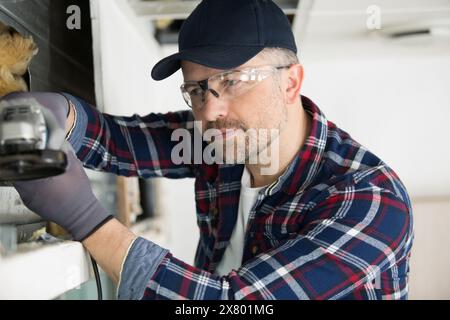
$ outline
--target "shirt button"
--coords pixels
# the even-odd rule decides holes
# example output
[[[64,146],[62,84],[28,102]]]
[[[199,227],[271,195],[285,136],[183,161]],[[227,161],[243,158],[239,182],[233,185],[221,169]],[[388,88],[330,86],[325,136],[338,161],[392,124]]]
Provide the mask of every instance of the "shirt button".
[[[254,245],[252,248],[252,253],[255,254],[256,254],[258,250],[258,246]]]

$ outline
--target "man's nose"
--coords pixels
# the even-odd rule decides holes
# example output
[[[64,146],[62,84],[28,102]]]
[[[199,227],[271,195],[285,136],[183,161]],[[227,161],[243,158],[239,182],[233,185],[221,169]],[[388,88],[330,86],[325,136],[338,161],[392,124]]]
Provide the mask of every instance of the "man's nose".
[[[218,98],[211,92],[207,91],[205,94],[202,110],[203,116],[205,120],[210,121],[216,121],[217,119],[226,117],[228,113],[228,103]]]

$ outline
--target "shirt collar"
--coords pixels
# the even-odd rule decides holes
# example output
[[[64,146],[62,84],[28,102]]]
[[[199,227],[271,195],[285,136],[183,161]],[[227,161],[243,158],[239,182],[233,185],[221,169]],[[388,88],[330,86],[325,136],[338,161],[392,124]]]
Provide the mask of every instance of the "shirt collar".
[[[327,119],[315,103],[305,96],[301,96],[302,105],[304,109],[312,119],[311,128],[305,142],[293,160],[282,175],[267,188],[266,194],[270,195],[281,191],[290,195],[303,192],[314,179],[318,173],[320,164],[325,150],[328,131]]]

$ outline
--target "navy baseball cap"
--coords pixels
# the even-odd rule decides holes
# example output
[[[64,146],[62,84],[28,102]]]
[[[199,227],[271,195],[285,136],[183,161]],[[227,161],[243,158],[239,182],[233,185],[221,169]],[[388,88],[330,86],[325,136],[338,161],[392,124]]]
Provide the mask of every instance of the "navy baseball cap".
[[[203,0],[184,22],[180,31],[178,40],[179,52],[164,58],[155,65],[151,73],[153,80],[162,80],[173,74],[181,67],[180,62],[186,60],[216,69],[230,69],[240,66],[268,47],[276,47],[285,48],[297,53],[297,49],[289,20],[281,9],[272,0]]]

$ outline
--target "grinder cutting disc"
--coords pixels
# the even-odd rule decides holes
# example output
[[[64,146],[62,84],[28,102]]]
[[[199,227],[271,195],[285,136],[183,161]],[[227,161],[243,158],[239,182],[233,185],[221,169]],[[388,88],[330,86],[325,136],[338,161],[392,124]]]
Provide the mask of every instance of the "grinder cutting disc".
[[[64,173],[67,166],[67,158],[65,153],[60,150],[34,150],[28,152],[4,155],[0,156],[0,182],[7,182],[40,179],[58,175]]]

